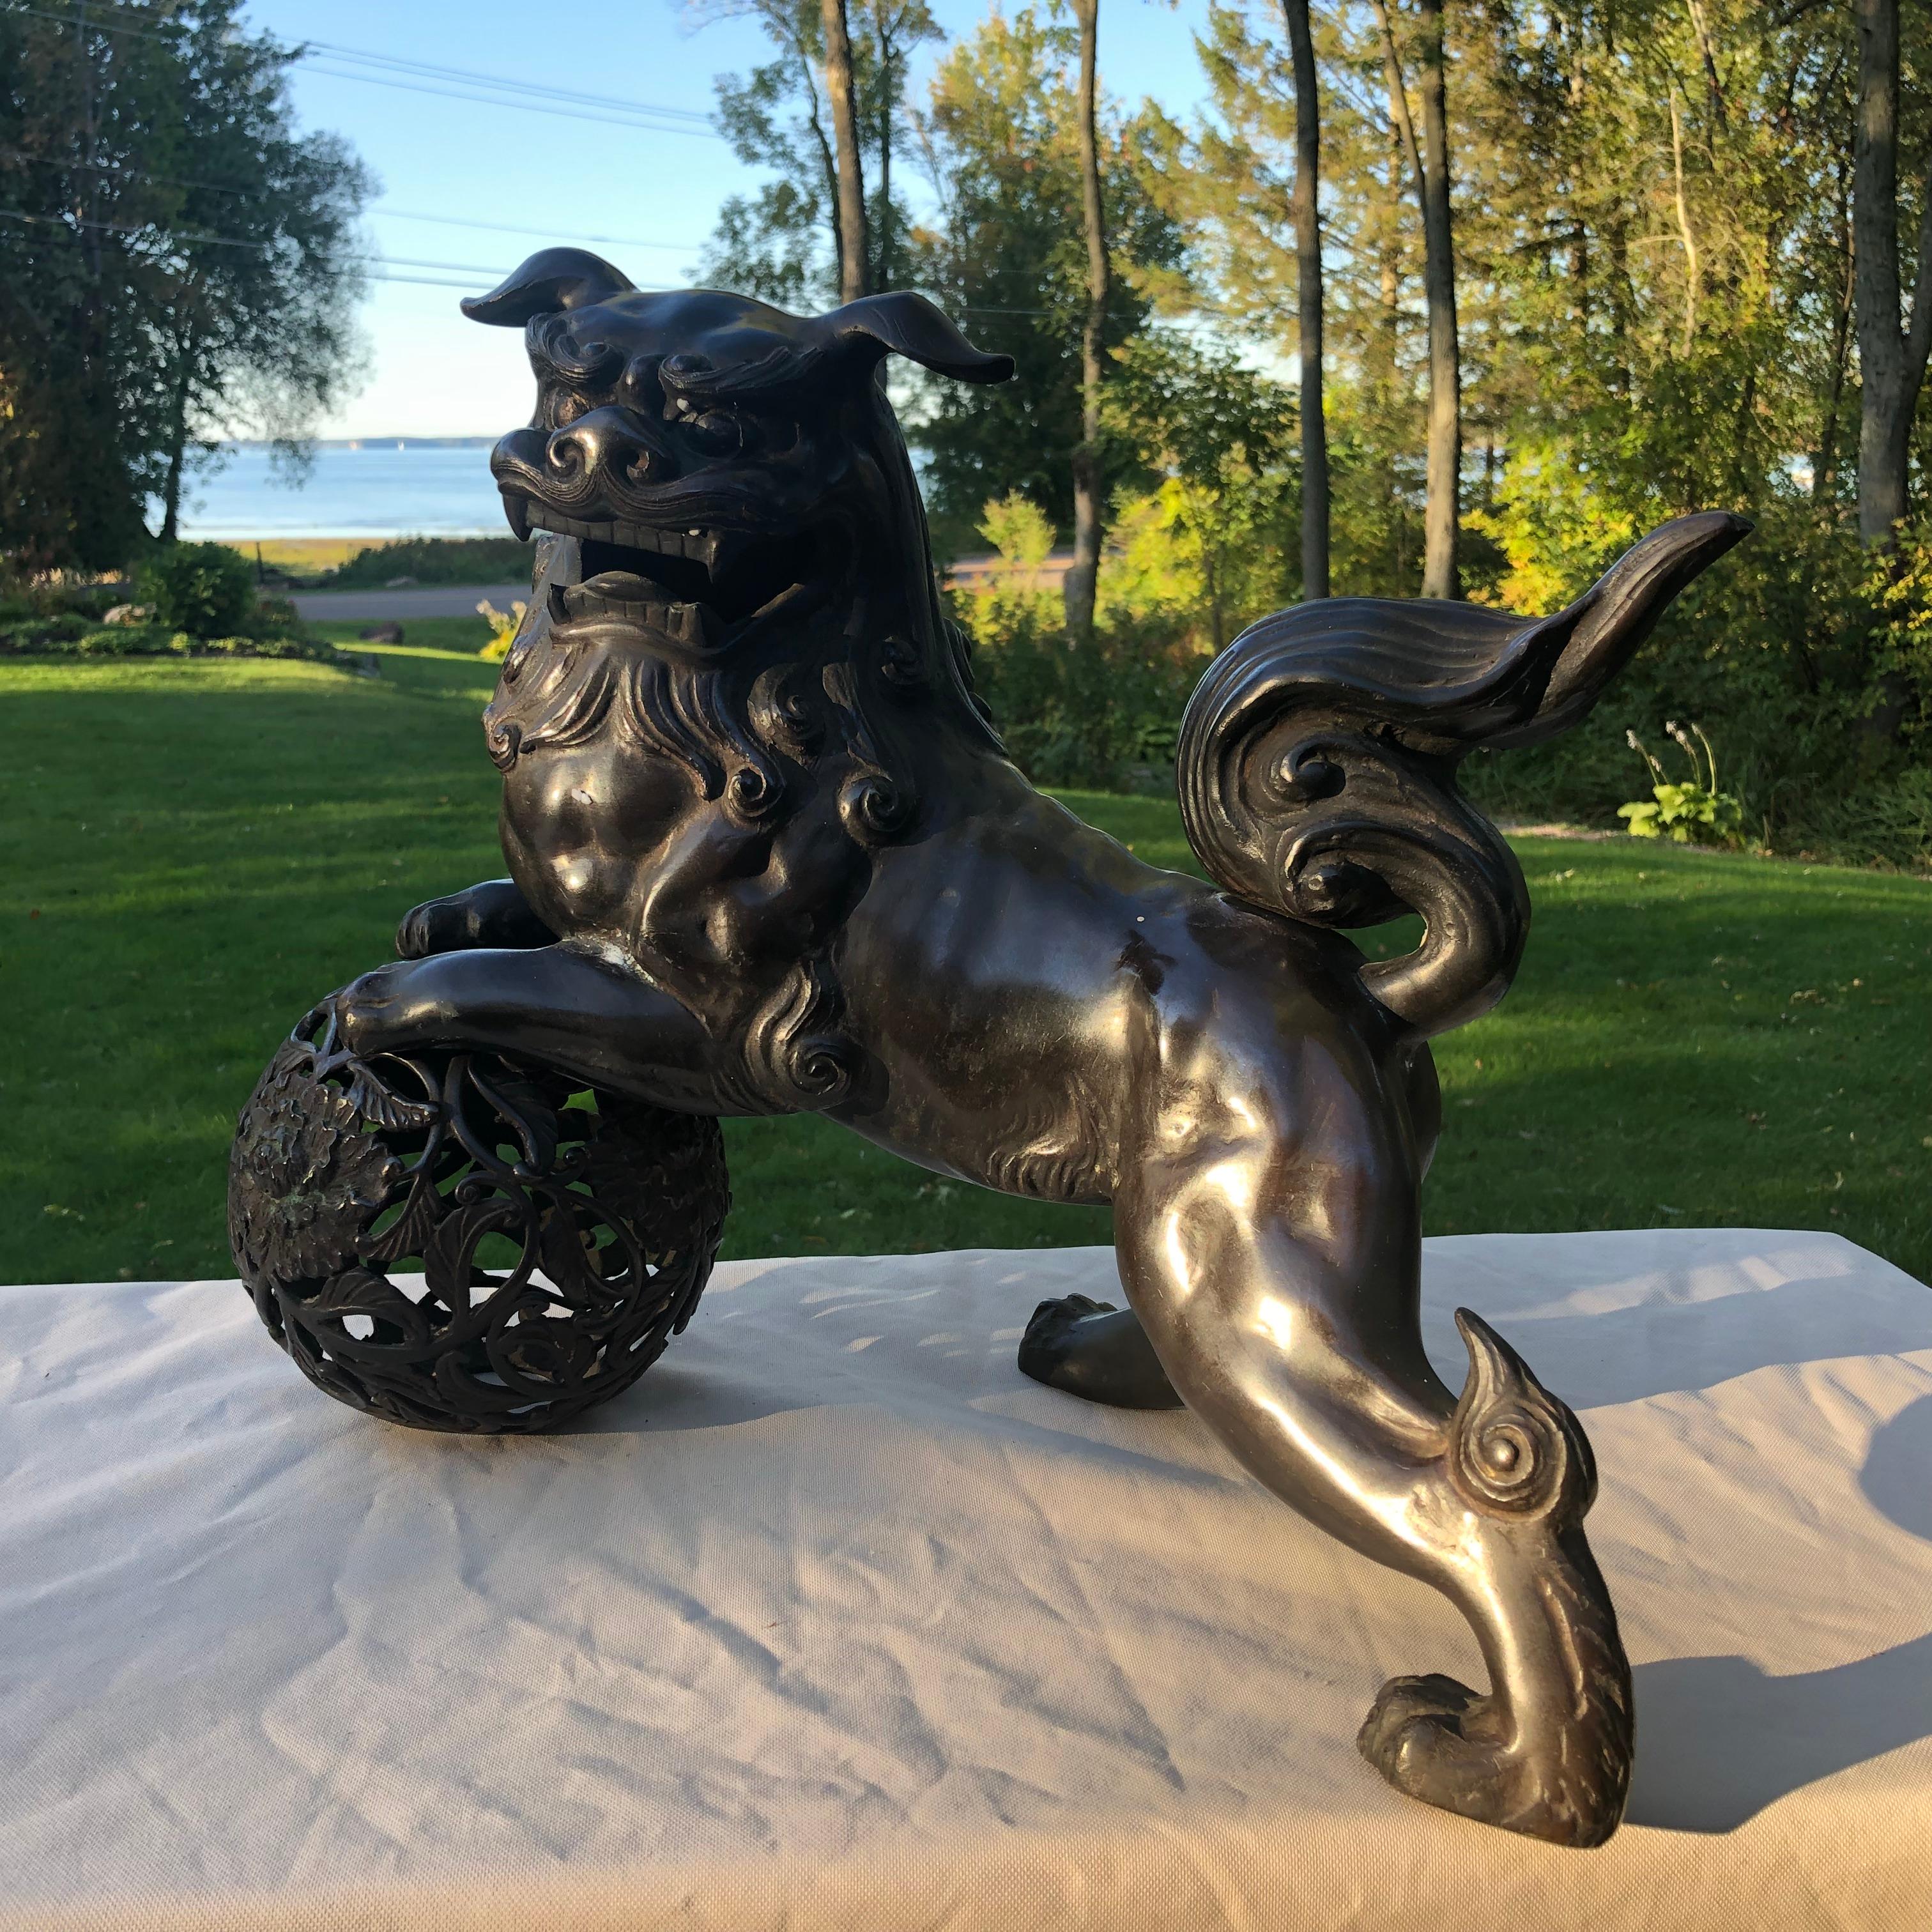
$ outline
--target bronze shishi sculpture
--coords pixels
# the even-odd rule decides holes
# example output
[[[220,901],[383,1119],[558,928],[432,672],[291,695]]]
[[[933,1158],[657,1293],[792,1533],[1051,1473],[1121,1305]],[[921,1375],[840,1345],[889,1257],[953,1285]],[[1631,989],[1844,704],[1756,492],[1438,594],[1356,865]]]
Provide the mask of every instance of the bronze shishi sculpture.
[[[1746,531],[1728,514],[1687,516],[1642,541],[1569,609],[1537,620],[1450,602],[1336,598],[1262,620],[1214,660],[1186,712],[1178,762],[1186,831],[1214,885],[1151,868],[1035,790],[1006,758],[935,590],[921,502],[878,370],[889,353],[974,382],[1010,374],[916,295],[880,295],[808,320],[724,292],[644,293],[594,255],[551,249],[465,311],[525,332],[539,388],[536,420],[499,443],[492,464],[513,528],[540,533],[536,594],[485,716],[509,874],[410,913],[392,964],[345,988],[278,1060],[285,1082],[333,1072],[338,1103],[416,1142],[416,1156],[354,1197],[365,1218],[421,1168],[437,1082],[481,1079],[495,1118],[552,1124],[475,1130],[463,1203],[410,1235],[367,1236],[358,1260],[304,1264],[334,1298],[317,1315],[254,1247],[244,1261],[271,1322],[302,1324],[304,1366],[346,1400],[436,1426],[530,1426],[530,1391],[551,1387],[542,1314],[583,1319],[607,1277],[635,1287],[652,1210],[598,1212],[622,1237],[548,1233],[588,1197],[547,1177],[573,1088],[607,1096],[579,1136],[594,1153],[631,1108],[628,1145],[659,1147],[665,1119],[684,1118],[676,1172],[711,1177],[676,1210],[677,1282],[631,1322],[646,1361],[690,1311],[716,1242],[722,1183],[710,1117],[816,1111],[931,1170],[1006,1192],[1114,1207],[1125,1310],[1075,1298],[1040,1306],[1019,1352],[1030,1376],[1103,1403],[1189,1406],[1274,1494],[1352,1547],[1439,1589],[1473,1625],[1491,1678],[1486,1694],[1437,1676],[1386,1684],[1360,1732],[1364,1754],[1399,1789],[1469,1817],[1574,1846],[1602,1842],[1621,1816],[1633,1748],[1630,1677],[1609,1595],[1582,1532],[1596,1474],[1578,1421],[1476,1315],[1457,1317],[1472,1366],[1460,1396],[1431,1370],[1419,1334],[1419,1189],[1440,1125],[1429,1036],[1480,1016],[1506,991],[1522,953],[1529,907],[1515,860],[1454,780],[1473,748],[1532,744],[1578,722],[1680,589]],[[357,1346],[406,1362],[422,1340],[373,1271],[412,1240],[442,1257],[429,1300],[470,1368],[440,1357],[430,1396],[358,1378]],[[319,1161],[260,1118],[237,1148],[237,1224],[286,1198],[263,1174]],[[1412,909],[1426,923],[1414,952],[1371,964],[1342,933]],[[613,1390],[642,1366],[611,1354],[602,1314],[560,1414],[601,1374]],[[512,1275],[478,1267],[479,1232],[531,1230]],[[466,1281],[526,1312],[482,1334]],[[467,1393],[504,1412],[479,1424],[460,1407]],[[350,1306],[374,1310],[358,1346],[345,1324]],[[537,1286],[548,1255],[578,1286]]]

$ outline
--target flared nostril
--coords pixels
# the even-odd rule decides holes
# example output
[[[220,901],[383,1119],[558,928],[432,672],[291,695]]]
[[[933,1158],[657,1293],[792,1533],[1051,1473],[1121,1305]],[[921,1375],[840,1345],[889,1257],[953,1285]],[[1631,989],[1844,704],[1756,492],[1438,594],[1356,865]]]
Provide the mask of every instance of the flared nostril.
[[[544,457],[547,439],[544,431],[537,428],[526,427],[509,432],[499,440],[490,454],[490,469],[498,479],[538,466]]]
[[[650,445],[630,412],[610,408],[594,411],[551,434],[545,448],[545,463],[552,472],[562,478],[580,478],[595,471],[640,483],[653,479],[664,466],[661,454]]]

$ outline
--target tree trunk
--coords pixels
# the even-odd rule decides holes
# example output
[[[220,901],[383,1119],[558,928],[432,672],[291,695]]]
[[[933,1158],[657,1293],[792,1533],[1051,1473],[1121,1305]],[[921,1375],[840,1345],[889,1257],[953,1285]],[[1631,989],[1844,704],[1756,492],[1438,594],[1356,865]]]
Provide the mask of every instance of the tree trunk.
[[[1423,36],[1420,79],[1425,132],[1424,217],[1430,372],[1430,406],[1424,596],[1451,598],[1459,595],[1457,548],[1460,522],[1460,366],[1443,38],[1443,0],[1422,0]]]
[[[875,214],[875,272],[873,279],[874,288],[881,291],[892,289],[896,280],[891,188],[896,56],[886,37],[883,16],[880,22],[880,105],[876,137],[879,158],[878,192]]]
[[[1668,100],[1672,137],[1675,209],[1686,262],[1686,291],[1682,353],[1688,357],[1694,346],[1700,292],[1700,257],[1690,218],[1684,173],[1681,117],[1674,81],[1668,87]]]
[[[1063,583],[1067,631],[1076,643],[1092,637],[1102,531],[1099,452],[1104,334],[1109,292],[1109,269],[1098,156],[1096,56],[1097,0],[1072,0],[1080,34],[1078,120],[1084,230],[1088,267],[1088,299],[1082,337],[1082,434],[1072,460],[1074,504],[1073,557]]]
[[[844,0],[821,0],[825,50],[825,79],[836,144],[841,302],[852,302],[867,293],[867,252],[863,184],[856,118],[851,52]]]
[[[187,439],[187,423],[194,350],[191,340],[179,344],[179,358],[172,409],[170,450],[164,490],[164,520],[159,539],[165,544],[176,542]]]
[[[1324,290],[1318,208],[1320,108],[1307,0],[1282,0],[1292,52],[1296,100],[1297,155],[1294,196],[1298,274],[1298,352],[1300,369],[1302,478],[1301,545],[1304,599],[1325,598],[1330,593],[1330,496],[1323,384]]]
[[[1902,321],[1898,226],[1898,131],[1900,88],[1899,0],[1856,0],[1859,42],[1858,102],[1854,147],[1854,242],[1857,331],[1862,382],[1858,488],[1860,536],[1868,547],[1888,547],[1908,512],[1909,456],[1913,419],[1932,341],[1932,192],[1925,196],[1918,243],[1916,280],[1909,323]]]
[[[1422,60],[1420,76],[1426,148],[1419,152],[1385,0],[1372,0],[1382,42],[1392,109],[1418,181],[1425,244],[1424,286],[1428,328],[1430,393],[1423,596],[1448,598],[1459,594],[1456,554],[1460,518],[1460,376],[1443,38],[1443,0],[1420,0]]]
[[[1718,132],[1727,132],[1726,112],[1721,81],[1716,62],[1714,46],[1701,0],[1688,0],[1688,8],[1700,51],[1715,126]]]
[[[1834,503],[1837,494],[1839,422],[1846,377],[1854,304],[1855,264],[1852,254],[1849,206],[1840,176],[1839,239],[1844,270],[1842,291],[1834,319],[1831,380],[1820,429],[1813,480],[1813,500],[1824,506]]]

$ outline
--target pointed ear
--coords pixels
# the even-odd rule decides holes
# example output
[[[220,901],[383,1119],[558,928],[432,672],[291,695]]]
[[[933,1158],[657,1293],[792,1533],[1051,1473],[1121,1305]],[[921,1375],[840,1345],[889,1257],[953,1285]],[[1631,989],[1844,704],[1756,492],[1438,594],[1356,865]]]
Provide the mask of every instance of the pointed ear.
[[[571,247],[548,248],[532,256],[493,291],[482,297],[464,298],[460,307],[470,320],[495,325],[520,326],[538,314],[584,308],[634,289],[634,285],[620,271],[593,254]]]
[[[939,374],[979,384],[1009,380],[1014,371],[1014,361],[1007,355],[988,353],[975,348],[944,314],[925,297],[907,290],[864,297],[819,318],[817,325],[836,345],[877,360],[887,352],[901,355]]]

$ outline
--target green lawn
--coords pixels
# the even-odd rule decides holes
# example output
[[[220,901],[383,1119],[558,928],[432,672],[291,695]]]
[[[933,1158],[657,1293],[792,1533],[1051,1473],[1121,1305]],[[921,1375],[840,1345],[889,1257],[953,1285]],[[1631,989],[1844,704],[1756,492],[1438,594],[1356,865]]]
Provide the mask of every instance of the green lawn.
[[[387,956],[394,920],[411,903],[500,869],[493,839],[496,780],[476,725],[493,669],[437,646],[482,638],[480,620],[415,625],[374,680],[299,663],[13,662],[0,666],[9,751],[0,782],[9,860],[0,878],[0,992],[7,1023],[0,1082],[0,1214],[10,1236],[0,1279],[38,1280],[226,1274],[223,1163],[235,1114],[280,1034],[322,992]],[[1448,1126],[1427,1195],[1432,1232],[1721,1223],[1827,1227],[1932,1276],[1932,885],[1912,879],[1611,844],[1526,838],[1520,847],[1538,916],[1519,986],[1498,1015],[1440,1043]],[[1106,1238],[1106,1214],[1007,1199],[932,1179],[808,1119],[728,1126],[737,1198],[726,1246],[731,1255],[1074,1244]],[[1074,794],[1069,802],[1158,864],[1189,864],[1174,810],[1163,801]]]

